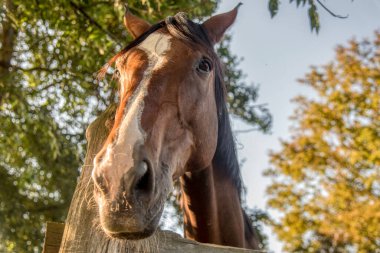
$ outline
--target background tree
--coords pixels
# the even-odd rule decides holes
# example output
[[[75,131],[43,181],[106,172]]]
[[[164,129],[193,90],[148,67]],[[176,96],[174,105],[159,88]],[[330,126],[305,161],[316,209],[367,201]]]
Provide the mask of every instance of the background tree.
[[[94,1],[90,0],[39,0],[33,1],[11,0],[2,0],[0,11],[0,126],[0,252],[25,252],[40,251],[40,244],[43,240],[43,225],[47,220],[64,221],[84,156],[84,131],[90,122],[116,99],[114,82],[95,82],[94,74],[107,60],[131,40],[122,25],[123,5],[125,1],[115,0]],[[229,99],[231,111],[237,116],[254,125],[263,132],[270,130],[271,118],[265,108],[255,106],[258,89],[245,83],[241,72],[238,68],[238,58],[229,53],[229,38],[221,44],[218,50],[226,66],[227,80],[229,84]],[[179,11],[187,11],[192,18],[199,19],[212,14],[219,3],[215,0],[197,1],[129,0],[129,7],[135,14],[153,23]]]
[[[331,16],[342,19],[348,18],[348,15],[343,16],[337,14],[331,10],[329,8],[326,3],[324,3],[320,0],[289,0],[290,4],[295,4],[297,8],[300,7],[307,7],[307,11],[310,25],[311,31],[316,31],[318,34],[320,27],[319,14],[318,7],[322,8],[324,11],[328,12]],[[281,1],[279,0],[268,0],[268,8],[270,12],[272,18],[277,15]],[[351,0],[352,3],[353,0]]]
[[[376,252],[380,247],[380,95],[380,35],[378,31],[372,41],[365,40],[361,42],[351,41],[346,47],[340,46],[336,49],[335,61],[320,67],[312,67],[311,71],[299,82],[312,88],[318,95],[314,98],[298,97],[294,100],[298,106],[292,118],[295,123],[290,141],[282,141],[281,151],[271,153],[271,168],[265,172],[273,181],[267,190],[270,198],[267,204],[281,213],[279,220],[273,222],[275,232],[284,243],[284,250],[291,252]]]

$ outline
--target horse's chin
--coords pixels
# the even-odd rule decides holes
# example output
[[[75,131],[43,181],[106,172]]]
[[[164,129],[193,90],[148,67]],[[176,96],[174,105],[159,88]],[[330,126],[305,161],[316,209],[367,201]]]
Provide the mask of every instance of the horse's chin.
[[[153,221],[154,224],[149,224],[144,228],[139,229],[141,230],[136,230],[136,227],[131,227],[133,228],[127,227],[123,227],[125,228],[120,229],[120,226],[117,230],[113,231],[108,228],[103,227],[104,232],[109,236],[113,238],[129,240],[139,240],[147,238],[153,235],[154,233],[157,229],[158,226],[159,216],[158,221]]]
[[[134,240],[139,240],[147,238],[153,235],[156,230],[157,230],[157,226],[153,227],[149,226],[148,227],[143,229],[139,231],[133,231],[131,232],[128,227],[127,227],[122,230],[114,231],[104,228],[103,229],[106,234],[110,237],[119,239]]]
[[[145,239],[153,235],[156,230],[157,229],[151,229],[149,230],[145,230],[141,232],[120,232],[114,233],[107,231],[106,232],[107,235],[113,238],[129,240],[140,240]]]
[[[157,229],[162,212],[162,207],[155,215],[147,217],[147,215],[140,215],[145,212],[124,214],[120,213],[117,215],[114,214],[110,215],[100,215],[100,223],[103,230],[109,237],[121,239],[132,240],[139,240],[147,238],[153,235]]]

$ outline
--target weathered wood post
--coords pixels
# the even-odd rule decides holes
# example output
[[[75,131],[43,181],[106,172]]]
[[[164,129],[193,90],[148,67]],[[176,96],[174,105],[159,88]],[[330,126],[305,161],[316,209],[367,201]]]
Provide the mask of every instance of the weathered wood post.
[[[101,232],[97,226],[96,217],[96,207],[90,205],[92,196],[93,186],[91,179],[92,164],[95,154],[101,149],[102,145],[105,140],[112,125],[116,106],[112,105],[102,114],[87,128],[86,135],[88,143],[86,156],[84,165],[82,169],[80,178],[73,196],[66,222],[64,233],[62,239],[60,250],[61,253],[72,252],[121,252],[121,241],[115,240],[111,240]]]
[[[47,222],[45,238],[44,243],[44,245],[42,253],[58,253],[60,247],[65,225],[63,223]]]
[[[89,126],[86,133],[86,137],[88,141],[87,153],[84,166],[72,200],[67,218],[59,252],[64,253],[115,253],[138,252],[179,252],[183,253],[190,252],[199,252],[203,253],[218,252],[261,252],[257,251],[203,244],[185,239],[174,233],[170,232],[159,231],[150,238],[133,243],[125,240],[115,239],[111,239],[104,234],[99,227],[97,219],[97,208],[90,204],[93,197],[93,185],[91,179],[91,175],[93,159],[96,154],[101,148],[112,126],[114,116],[116,109],[116,105],[112,105]]]

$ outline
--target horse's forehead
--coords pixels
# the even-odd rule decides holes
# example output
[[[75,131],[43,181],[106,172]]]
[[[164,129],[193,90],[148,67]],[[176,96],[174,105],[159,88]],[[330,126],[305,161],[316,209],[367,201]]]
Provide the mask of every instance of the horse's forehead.
[[[144,51],[149,54],[153,54],[155,56],[161,56],[171,49],[172,41],[172,36],[168,34],[159,32],[157,32],[149,35],[143,42],[138,45],[138,48]]]

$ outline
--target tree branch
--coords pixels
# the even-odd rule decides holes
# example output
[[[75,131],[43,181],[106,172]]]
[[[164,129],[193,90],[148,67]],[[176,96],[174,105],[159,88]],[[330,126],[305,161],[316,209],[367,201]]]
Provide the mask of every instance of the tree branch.
[[[51,68],[38,66],[36,67],[25,68],[15,65],[8,65],[7,63],[0,61],[0,67],[7,69],[11,68],[15,70],[19,70],[25,72],[29,72],[38,71],[51,73],[55,72],[64,71],[64,73],[73,77],[80,78],[81,78],[81,75],[76,74],[76,73],[64,68]],[[83,75],[88,74],[86,75],[91,75],[94,73],[88,72],[82,72]]]
[[[334,17],[342,19],[348,18],[348,15],[344,16],[338,15],[333,12],[324,5],[320,0],[316,0],[317,3],[331,15]]]
[[[15,65],[9,64],[9,63],[4,61],[0,61],[0,67],[6,69],[10,68],[27,72],[35,71],[39,71],[52,72],[58,71],[63,70],[59,68],[55,68],[37,67],[25,68]]]
[[[55,204],[57,205],[39,206],[41,207],[30,208],[26,209],[30,212],[37,213],[50,211],[54,211],[58,209],[63,209],[67,207],[63,204]]]
[[[76,10],[84,16],[90,23],[106,34],[113,40],[118,44],[121,45],[120,39],[113,34],[108,31],[102,27],[99,23],[87,14],[84,9],[72,1],[70,1],[70,5]]]
[[[24,68],[13,66],[11,67],[13,67],[20,70],[27,72],[36,71],[52,72],[56,72],[61,70],[63,69],[55,68],[50,68],[40,67]]]
[[[233,131],[235,135],[236,134],[247,133],[255,131],[259,131],[261,129],[257,128],[248,128],[250,129],[237,130]]]

